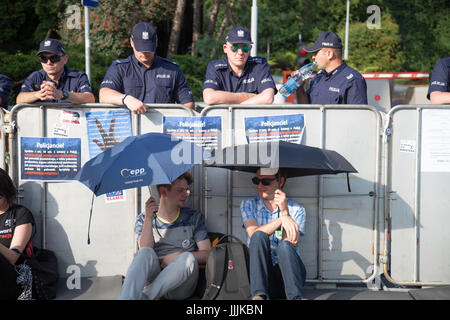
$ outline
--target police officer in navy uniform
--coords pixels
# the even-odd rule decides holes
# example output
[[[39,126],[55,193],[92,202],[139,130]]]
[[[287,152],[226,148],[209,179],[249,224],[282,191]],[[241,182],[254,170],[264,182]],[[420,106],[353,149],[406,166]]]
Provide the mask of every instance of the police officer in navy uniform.
[[[7,108],[8,104],[8,98],[12,88],[13,84],[12,80],[7,76],[2,74],[0,74],[0,107],[5,108]]]
[[[432,76],[430,82],[427,97],[431,102],[433,104],[450,104],[450,57],[445,57],[447,58],[440,59],[436,64],[433,70]]]
[[[319,71],[315,77],[310,80],[309,89],[305,93],[303,84],[297,91],[297,100],[299,103],[322,104],[367,104],[367,86],[365,80],[361,74],[346,64],[342,59],[342,43],[340,38],[335,32],[325,31],[319,35],[313,46],[308,46],[303,49],[308,52],[314,52],[312,58],[316,61]]]
[[[229,31],[223,49],[226,57],[218,60],[214,60],[209,63],[207,68],[205,81],[203,87],[203,98],[205,103],[210,104],[271,104],[277,91],[276,87],[271,74],[269,66],[265,58],[259,57],[250,57],[250,52],[253,43],[248,29],[241,27],[235,27]]]
[[[49,38],[42,41],[39,48],[38,55],[42,66],[41,70],[33,72],[26,78],[16,99],[17,103],[51,102],[62,103],[74,103],[79,104],[96,102],[87,75],[80,71],[69,69],[66,65],[68,57],[65,53],[63,45],[56,39]]]
[[[124,59],[114,61],[107,71],[100,86],[99,99],[101,103],[108,103],[127,106],[131,111],[138,114],[142,114],[146,112],[148,108],[145,104],[162,103],[176,103],[183,104],[191,108],[194,106],[194,98],[183,73],[177,64],[169,60],[163,58],[156,55],[157,41],[157,35],[156,30],[152,24],[146,22],[142,22],[135,25],[132,30],[132,34],[130,41],[134,54]]]

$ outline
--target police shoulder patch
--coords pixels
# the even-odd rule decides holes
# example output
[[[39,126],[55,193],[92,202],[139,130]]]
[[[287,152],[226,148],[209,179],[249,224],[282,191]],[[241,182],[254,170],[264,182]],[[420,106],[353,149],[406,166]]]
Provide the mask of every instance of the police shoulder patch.
[[[227,68],[228,65],[226,63],[218,62],[214,64],[214,68],[217,70],[219,69],[223,69]]]
[[[162,61],[166,63],[169,63],[176,66],[179,66],[179,64],[173,61],[162,57],[157,57]]]
[[[266,62],[266,59],[262,57],[249,57],[248,62],[258,64],[262,64]]]
[[[128,58],[124,58],[126,59],[118,59],[113,61],[113,63],[118,64],[122,64],[131,62],[130,61],[130,59]]]

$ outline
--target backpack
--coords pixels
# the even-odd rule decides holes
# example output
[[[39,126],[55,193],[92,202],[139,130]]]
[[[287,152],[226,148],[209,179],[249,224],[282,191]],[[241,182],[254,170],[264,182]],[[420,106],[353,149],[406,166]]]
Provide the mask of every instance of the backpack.
[[[41,248],[34,247],[32,255],[25,258],[25,263],[31,267],[32,271],[32,299],[39,300],[47,300],[56,298],[59,277],[57,263],[57,258],[53,251]]]
[[[211,248],[207,260],[205,272],[206,278],[206,287],[202,300],[248,300],[251,296],[250,292],[249,275],[249,254],[247,246],[241,242],[238,238],[232,235],[224,235],[219,240],[215,246]],[[234,238],[236,242],[225,241],[226,238]]]

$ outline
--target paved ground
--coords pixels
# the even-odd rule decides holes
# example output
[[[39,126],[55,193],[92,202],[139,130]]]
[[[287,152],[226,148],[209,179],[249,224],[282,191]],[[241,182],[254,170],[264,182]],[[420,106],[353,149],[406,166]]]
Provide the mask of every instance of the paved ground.
[[[312,300],[409,300],[450,300],[450,286],[418,289],[392,289],[376,291],[369,290],[363,287],[341,287],[324,289],[313,286],[307,286],[305,289],[305,298]],[[80,289],[75,289],[69,290],[67,287],[67,279],[60,279],[57,300],[117,300],[120,294],[122,283],[122,276],[111,276],[109,277],[91,277],[81,279]]]

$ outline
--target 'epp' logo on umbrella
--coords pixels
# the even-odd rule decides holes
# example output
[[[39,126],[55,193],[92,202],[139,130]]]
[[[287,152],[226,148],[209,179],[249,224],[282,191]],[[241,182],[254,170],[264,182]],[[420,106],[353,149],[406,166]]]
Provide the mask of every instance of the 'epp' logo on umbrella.
[[[124,178],[136,177],[146,175],[145,168],[135,169],[130,169],[124,168],[126,169],[122,169],[120,173]]]

